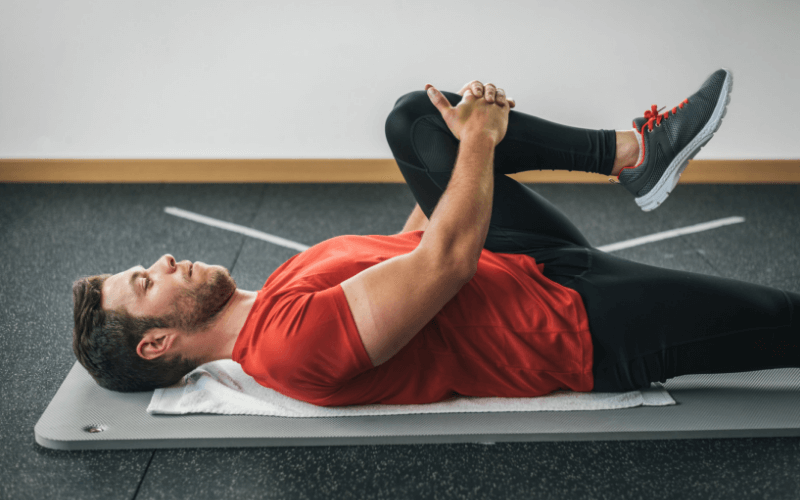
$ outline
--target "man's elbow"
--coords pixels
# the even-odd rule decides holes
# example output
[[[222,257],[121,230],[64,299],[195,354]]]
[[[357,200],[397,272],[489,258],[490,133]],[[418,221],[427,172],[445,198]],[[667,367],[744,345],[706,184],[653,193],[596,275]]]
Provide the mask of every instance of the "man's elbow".
[[[457,263],[455,268],[453,272],[455,278],[465,283],[471,280],[477,272],[478,267],[476,262],[472,262],[464,258],[461,262]]]

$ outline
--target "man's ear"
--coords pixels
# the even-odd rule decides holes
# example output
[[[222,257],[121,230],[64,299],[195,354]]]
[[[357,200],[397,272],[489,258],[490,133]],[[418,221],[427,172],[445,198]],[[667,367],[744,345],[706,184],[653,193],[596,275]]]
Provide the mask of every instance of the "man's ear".
[[[178,330],[170,328],[154,328],[147,332],[137,346],[137,353],[142,359],[152,360],[165,354],[171,350],[176,341],[178,334]]]

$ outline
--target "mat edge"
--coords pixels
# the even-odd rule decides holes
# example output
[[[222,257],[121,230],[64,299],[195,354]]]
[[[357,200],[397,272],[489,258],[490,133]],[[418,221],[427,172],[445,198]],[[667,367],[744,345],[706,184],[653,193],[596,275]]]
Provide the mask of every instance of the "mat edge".
[[[765,438],[794,437],[800,436],[800,429],[752,429],[746,430],[638,432],[525,434],[425,435],[401,436],[355,436],[322,438],[318,437],[298,438],[245,438],[172,439],[143,441],[114,441],[104,440],[76,442],[52,440],[36,434],[36,441],[40,446],[50,449],[62,451],[95,450],[127,450],[193,448],[232,448],[322,446],[401,445],[434,444],[461,444],[466,443],[483,444],[505,442],[555,442],[667,440]]]

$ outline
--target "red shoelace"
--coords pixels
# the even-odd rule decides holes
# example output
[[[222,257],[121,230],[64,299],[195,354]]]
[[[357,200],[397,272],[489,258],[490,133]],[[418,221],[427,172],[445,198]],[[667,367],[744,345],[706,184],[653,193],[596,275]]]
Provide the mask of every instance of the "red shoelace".
[[[643,123],[642,130],[646,124],[651,132],[653,129],[653,123],[655,122],[658,127],[663,119],[667,119],[671,112],[673,115],[677,113],[678,108],[683,108],[684,104],[688,104],[688,98],[682,101],[678,106],[672,108],[672,110],[669,110],[665,113],[659,115],[659,110],[655,104],[651,106],[651,109],[645,112],[644,117],[648,120],[644,125]]]

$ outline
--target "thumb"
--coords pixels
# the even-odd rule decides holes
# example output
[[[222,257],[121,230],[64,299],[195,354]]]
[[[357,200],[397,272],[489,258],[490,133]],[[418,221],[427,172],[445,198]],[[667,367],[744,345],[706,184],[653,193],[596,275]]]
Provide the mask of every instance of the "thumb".
[[[426,84],[425,88],[430,99],[436,108],[443,114],[453,108],[452,107],[449,102],[434,86],[430,84]]]

